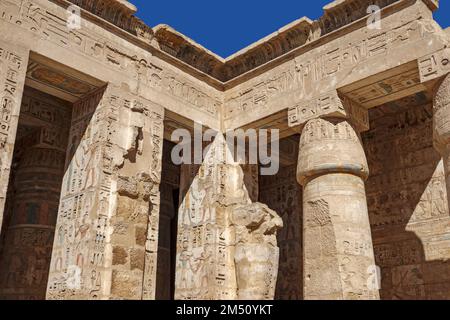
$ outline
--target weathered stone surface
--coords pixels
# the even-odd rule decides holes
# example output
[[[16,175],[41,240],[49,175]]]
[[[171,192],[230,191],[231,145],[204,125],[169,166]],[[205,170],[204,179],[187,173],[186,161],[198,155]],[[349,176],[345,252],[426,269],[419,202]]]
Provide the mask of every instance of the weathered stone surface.
[[[260,203],[254,203],[249,205],[238,206],[231,215],[231,220],[235,228],[236,235],[235,254],[235,258],[237,285],[237,298],[241,300],[258,300],[273,299],[275,294],[275,284],[277,279],[277,275],[279,256],[279,249],[277,245],[277,231],[283,227],[283,223],[277,213]]]
[[[433,147],[433,103],[426,96],[418,95],[413,98],[403,99],[393,104],[384,105],[370,111],[371,130],[362,135],[371,173],[366,185],[369,212],[376,263],[381,269],[381,286],[380,295],[382,299],[448,299],[443,293],[450,287],[447,279],[438,266],[445,268],[450,254],[447,236],[450,228],[444,167],[441,155]]]
[[[2,86],[0,112],[0,200],[0,227],[2,226],[4,205],[10,173],[11,164],[15,140],[25,79],[26,67],[28,63],[29,51],[24,47],[22,47],[18,44],[1,39],[0,44],[0,82]]]
[[[175,299],[273,299],[277,275],[279,254],[276,239],[277,230],[282,227],[282,221],[274,211],[259,203],[252,203],[244,182],[244,174],[239,164],[234,162],[222,135],[218,134],[197,173],[193,178],[180,206],[178,222],[177,269]]]
[[[280,249],[279,269],[279,275],[276,288],[275,299],[284,300],[299,300],[303,298],[303,241],[302,222],[303,216],[302,211],[302,192],[301,187],[296,180],[296,164],[297,160],[295,158],[294,163],[290,163],[285,166],[281,167],[279,173],[274,176],[262,176],[260,183],[260,202],[265,203],[279,214],[283,221],[283,227],[278,233],[278,245]],[[293,152],[297,158],[298,150],[293,149]],[[292,142],[298,145],[298,140]]]
[[[303,185],[304,277],[305,299],[379,299],[378,289],[370,287],[370,268],[375,268],[375,264],[364,184],[364,180],[368,177],[368,167],[360,137],[348,121],[340,121],[335,124],[326,119],[310,120],[303,130],[300,142],[297,176],[299,183]]]
[[[433,20],[432,12],[438,9],[438,0],[336,0],[325,6],[323,16],[314,21],[304,16],[224,60],[169,26],[149,27],[135,16],[137,8],[126,0],[32,0],[22,1],[0,0],[0,299],[206,299],[378,299],[450,299],[449,250],[450,134],[450,33]],[[239,164],[232,161],[221,135],[229,129],[280,129],[280,171],[272,177],[258,174],[264,164]],[[219,132],[202,164],[177,166],[171,162],[171,133],[177,129],[193,130],[194,120]],[[81,7],[80,28],[70,29],[67,24],[69,3]],[[368,5],[381,7],[381,29],[368,27]],[[377,283],[377,267],[381,268],[381,286]]]

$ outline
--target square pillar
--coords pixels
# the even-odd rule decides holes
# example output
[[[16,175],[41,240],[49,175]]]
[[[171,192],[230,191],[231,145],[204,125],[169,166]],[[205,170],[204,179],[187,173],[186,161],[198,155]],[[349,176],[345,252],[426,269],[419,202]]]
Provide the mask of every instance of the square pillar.
[[[47,291],[47,299],[154,299],[159,209],[159,188],[162,157],[163,127],[163,108],[131,94],[127,89],[109,85],[76,103],[73,108],[72,122],[59,210]]]

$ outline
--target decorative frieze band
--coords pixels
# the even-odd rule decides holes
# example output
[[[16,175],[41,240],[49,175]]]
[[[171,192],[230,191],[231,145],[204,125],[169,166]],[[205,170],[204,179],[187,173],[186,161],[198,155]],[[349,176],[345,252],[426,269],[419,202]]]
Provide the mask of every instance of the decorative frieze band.
[[[66,25],[66,12],[53,7],[41,5],[38,1],[25,1],[16,3],[0,1],[0,21],[8,22],[35,34],[41,39],[51,42],[63,48],[67,49],[94,60],[105,67],[118,71],[124,75],[124,81],[130,82],[130,77],[137,82],[137,88],[131,88],[139,94],[150,88],[190,105],[207,116],[217,116],[222,103],[219,96],[215,95],[213,91],[203,87],[191,78],[183,76],[169,68],[159,60],[147,52],[130,49],[130,47],[122,45],[88,28],[69,30]],[[92,11],[94,7],[86,7],[87,1],[78,0],[73,2]]]
[[[137,11],[136,7],[127,1],[121,0],[69,0],[69,1],[82,8],[102,18],[124,30],[129,32],[150,43],[154,36],[153,30],[142,21],[134,15]]]

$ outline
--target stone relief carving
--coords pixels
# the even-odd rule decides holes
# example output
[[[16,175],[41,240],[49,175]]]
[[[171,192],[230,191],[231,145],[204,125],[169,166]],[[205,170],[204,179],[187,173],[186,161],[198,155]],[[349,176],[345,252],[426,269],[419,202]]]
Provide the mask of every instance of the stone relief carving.
[[[449,265],[445,262],[450,252],[444,248],[450,245],[444,234],[448,234],[448,199],[444,169],[444,163],[439,154],[433,147],[433,108],[430,102],[424,101],[419,95],[414,99],[403,99],[394,103],[382,106],[371,111],[371,130],[363,134],[364,145],[367,150],[369,167],[372,173],[367,182],[367,191],[368,205],[373,238],[376,264],[380,266],[382,274],[380,295],[382,299],[441,299],[447,295],[449,285],[446,271],[442,271],[444,276],[435,276],[437,270],[445,270]]]
[[[135,81],[131,89],[115,88],[97,92],[75,104],[71,129],[65,176],[48,290],[48,298],[109,298],[154,299],[160,200],[159,191],[164,113],[162,108],[139,97],[145,89],[151,88],[199,110],[206,116],[220,117],[223,106],[220,95],[158,60],[149,53],[138,53],[120,42],[91,30],[66,31],[62,9],[43,1],[5,1],[0,2],[0,20],[36,34],[40,39],[77,52],[95,62],[124,74],[124,79]],[[445,177],[450,161],[432,152],[432,112],[430,107],[408,105],[409,110],[383,118],[389,137],[384,134],[380,141],[367,139],[367,152],[373,176],[367,183],[371,222],[377,236],[375,246],[376,262],[380,261],[387,280],[383,295],[396,298],[444,296],[449,287],[445,262],[448,253],[447,229],[448,208]],[[263,205],[250,202],[258,198],[256,186],[252,191],[249,187],[259,182],[253,167],[249,179],[238,166],[213,162],[210,157],[194,177],[180,210],[180,226],[178,244],[177,292],[182,299],[218,298],[241,299],[271,299],[275,294],[276,272],[280,265],[277,238],[287,237],[280,250],[298,252],[298,232],[289,224],[287,229],[277,233],[282,223],[276,213]],[[288,102],[290,126],[304,125],[301,149],[328,139],[331,145],[361,143],[358,132],[369,129],[367,112],[357,104],[329,90],[358,66],[389,55],[394,50],[405,48],[414,41],[443,36],[433,21],[425,19],[411,21],[407,17],[390,29],[342,37],[339,44],[329,42],[229,91],[229,109],[224,110],[226,120],[259,111],[270,112],[277,101]],[[374,298],[376,293],[354,289],[365,280],[357,265],[361,261],[348,256],[362,256],[371,259],[372,246],[365,230],[347,236],[329,231],[337,212],[333,195],[315,196],[311,186],[305,199],[305,228],[319,228],[327,236],[320,239],[309,230],[307,253],[314,260],[317,253],[338,258],[320,260],[326,270],[336,273],[333,268],[338,264],[340,280],[330,279],[334,290],[345,292],[347,298]],[[0,105],[0,209],[5,197],[17,117],[28,52],[0,42],[0,82],[3,86]],[[336,2],[326,8],[326,15],[306,33],[301,30],[291,38],[294,46],[308,42],[364,16],[362,0]],[[125,21],[129,16],[116,7],[105,8],[106,1],[76,1],[79,5],[133,33],[151,39],[151,31],[135,20]],[[448,49],[418,59],[421,83],[438,79],[448,72]],[[336,186],[331,178],[317,181],[317,188],[327,186],[345,188],[352,184],[361,196],[365,186],[355,176],[367,177],[367,166],[360,162],[357,174],[343,162],[333,173],[348,174],[347,185]],[[447,138],[447,125],[444,110],[448,105],[447,80],[435,100],[437,138]],[[63,150],[64,144],[57,130],[46,128],[23,141]],[[35,280],[22,277],[25,263],[14,256],[5,283],[41,281],[45,272],[37,271]],[[51,231],[43,231],[35,236],[25,228],[15,233],[26,245],[37,244],[47,253]],[[22,112],[44,121],[59,121],[59,115],[42,109],[25,99]],[[292,212],[298,210],[291,195],[277,210],[284,219],[292,219]],[[63,159],[48,151],[38,151],[35,156],[56,166],[63,166]],[[267,54],[258,61],[250,58],[247,65],[254,66],[277,55],[266,46]],[[326,287],[309,275],[305,278],[317,286],[313,296],[319,296]],[[341,218],[352,224],[362,217],[344,211]],[[350,200],[356,212],[366,212],[362,201]],[[329,167],[305,177],[303,184],[327,171]],[[389,239],[384,230],[397,234],[404,227],[400,239]],[[381,151],[397,159],[393,163],[382,158]],[[36,159],[24,157],[24,164],[30,166],[36,164]],[[223,157],[226,152],[219,144],[215,149]],[[397,1],[377,1],[384,7]],[[331,116],[341,118],[336,122],[323,120]],[[315,144],[308,156],[313,160]],[[441,271],[438,278],[430,269]],[[319,87],[325,92],[314,92]]]
[[[3,215],[3,211],[10,172],[10,168],[13,155],[14,143],[16,134],[18,117],[20,112],[20,107],[25,79],[26,68],[28,61],[28,52],[21,48],[16,47],[10,44],[0,41],[0,112],[0,228],[2,225]]]
[[[338,43],[333,41],[324,45],[320,51],[311,50],[284,64],[275,68],[272,72],[256,77],[244,85],[231,89],[225,102],[228,106],[225,116],[226,119],[236,118],[245,113],[267,109],[287,94],[291,95],[292,100],[296,101],[295,105],[284,106],[293,110],[303,107],[302,101],[313,101],[315,95],[321,97],[321,95],[326,96],[326,92],[317,92],[317,88],[321,88],[320,83],[324,83],[323,88],[329,88],[333,87],[354,68],[358,65],[376,57],[386,56],[392,50],[421,39],[425,39],[429,36],[441,33],[433,20],[414,20],[391,26],[388,30],[374,31],[356,36],[349,36],[347,40],[345,35]],[[308,112],[314,112],[314,108],[309,107]],[[329,81],[335,80],[331,87]]]
[[[450,72],[450,49],[446,49],[439,52],[429,55],[418,60],[420,76],[421,82],[424,82],[435,79],[445,74]]]
[[[153,30],[138,18],[134,16],[136,9],[132,4],[127,1],[107,0],[69,0],[74,4],[104,19],[150,43],[153,38]]]
[[[368,2],[364,0],[341,1],[337,0],[327,4],[324,8],[325,13],[318,21],[322,31],[322,35],[333,31],[352,22],[360,19],[368,15],[367,10]],[[379,7],[379,8],[383,8],[400,1],[398,0],[377,0],[370,3]]]
[[[300,141],[297,178],[303,189],[304,272],[305,299],[379,299],[378,288],[369,285],[369,268],[375,266],[364,181],[368,176],[368,165],[359,134],[349,122],[344,120],[334,121],[330,119],[317,119],[309,121],[303,129]]]
[[[350,0],[348,1],[336,1],[324,7],[324,15],[315,22],[306,17],[301,18],[280,29],[256,44],[248,47],[226,59],[220,59],[216,56],[170,27],[165,25],[155,28],[155,36],[158,40],[161,49],[171,55],[197,68],[223,82],[231,80],[247,72],[320,38],[325,35],[365,17],[368,16],[367,10],[368,4],[365,0]],[[369,3],[383,8],[395,3],[401,2],[398,0],[380,0]]]
[[[335,90],[327,94],[325,94],[318,98],[312,100],[307,103],[299,105],[289,109],[288,112],[289,125],[291,127],[304,124],[310,120],[320,117],[330,117],[351,119],[354,124],[362,131],[365,131],[369,129],[369,120],[368,111],[354,102],[347,98],[339,96]]]
[[[283,221],[276,213],[265,205],[258,203],[251,204],[237,207],[232,214],[231,220],[236,230],[235,262],[236,266],[237,290],[237,298],[240,300],[260,300],[273,299],[275,294],[279,256],[279,250],[276,236],[278,229],[283,228]]]
[[[278,248],[276,244],[276,231],[282,226],[282,222],[275,212],[260,204],[253,204],[244,185],[244,175],[240,166],[232,160],[223,136],[217,135],[204,161],[183,198],[179,209],[178,232],[176,290],[175,299],[254,299],[261,298],[273,300],[278,266]],[[243,280],[249,271],[249,267],[252,271],[260,270],[248,283]],[[245,212],[252,213],[254,221],[245,221]],[[258,247],[258,253],[249,251],[251,247]]]
[[[187,102],[204,113],[210,115],[217,115],[222,103],[220,98],[202,89],[191,81],[167,69],[162,67],[161,63],[148,52],[135,52],[86,28],[79,30],[69,30],[66,26],[66,10],[58,11],[46,7],[39,2],[25,0],[19,3],[6,0],[0,3],[0,18],[14,24],[20,25],[20,27],[37,34],[43,39],[48,40],[60,46],[75,50],[109,67],[128,72],[130,77],[135,79],[138,83],[136,90],[140,92],[149,87],[169,95],[174,96],[182,101]],[[93,9],[94,1],[81,4]],[[76,0],[77,4],[81,1]]]
[[[21,121],[18,127],[7,199],[5,210],[5,219],[2,249],[0,257],[0,298],[5,299],[44,299],[48,275],[48,268],[50,260],[59,200],[59,189],[62,179],[65,162],[65,147],[68,136],[68,129],[67,125],[70,121],[70,106],[63,101],[51,99],[26,87],[22,101]],[[36,184],[35,179],[39,179],[40,183]],[[50,196],[47,190],[52,190]]]
[[[150,298],[154,295],[154,285],[158,224],[160,167],[162,154],[162,126],[163,112],[161,108],[136,99],[122,89],[108,88],[99,91],[75,104],[73,110],[67,168],[63,184],[63,191],[57,226],[57,233],[53,253],[47,296],[51,299],[77,299],[83,297],[94,299],[101,299],[118,297],[134,299],[143,297]],[[143,229],[147,231],[145,244],[134,234]],[[122,244],[125,238],[130,239],[130,245],[124,248]]]

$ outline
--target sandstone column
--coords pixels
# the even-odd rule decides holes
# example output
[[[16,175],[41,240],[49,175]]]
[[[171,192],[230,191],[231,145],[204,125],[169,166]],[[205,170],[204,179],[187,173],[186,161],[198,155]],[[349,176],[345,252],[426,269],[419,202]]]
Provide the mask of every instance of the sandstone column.
[[[449,73],[439,85],[435,94],[433,102],[434,143],[435,147],[442,156],[443,158],[447,190],[447,195],[450,195],[450,75]]]
[[[379,299],[378,290],[371,286],[370,278],[373,274],[375,264],[365,191],[364,180],[368,177],[369,171],[360,136],[352,122],[348,106],[345,106],[338,96],[334,95],[333,99],[328,100],[329,108],[339,110],[330,116],[309,120],[303,130],[300,143],[297,177],[299,182],[303,187],[304,242],[304,295],[306,299]]]
[[[10,172],[10,168],[13,155],[14,146],[20,111],[21,103],[27,68],[29,55],[28,50],[0,40],[0,229],[1,229],[3,218],[3,213]]]

